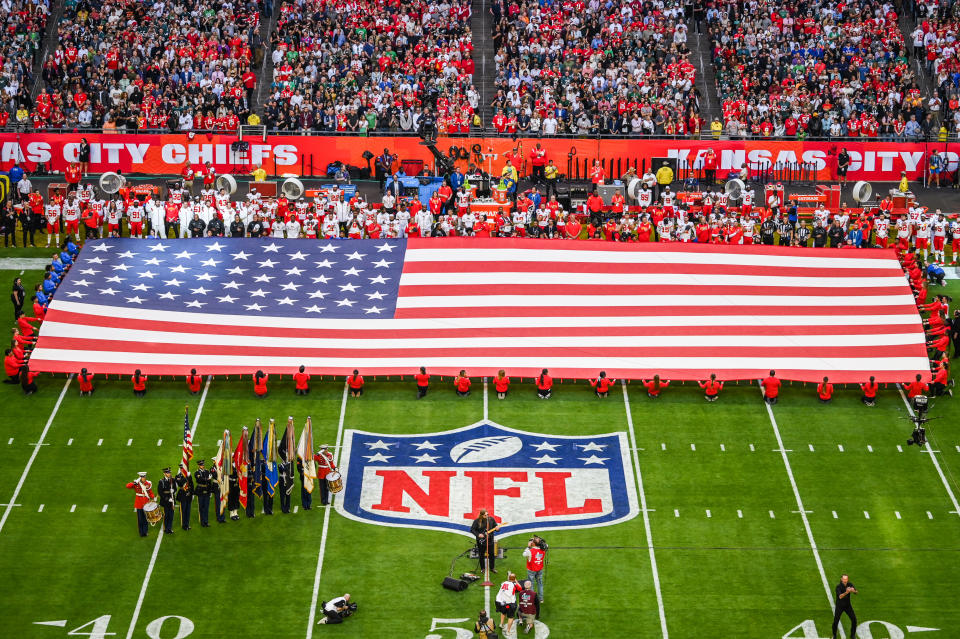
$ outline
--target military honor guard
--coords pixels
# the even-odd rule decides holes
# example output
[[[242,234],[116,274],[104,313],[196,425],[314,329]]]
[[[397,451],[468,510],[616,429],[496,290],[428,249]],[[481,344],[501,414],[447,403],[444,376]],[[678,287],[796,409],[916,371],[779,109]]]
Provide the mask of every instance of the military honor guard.
[[[135,499],[134,504],[137,520],[138,532],[141,537],[146,537],[148,533],[148,524],[144,509],[147,504],[153,504],[155,496],[152,490],[152,483],[146,479],[147,472],[138,472],[138,478],[134,481],[126,484],[126,488],[131,489],[135,491]]]
[[[212,490],[211,494],[214,499],[215,516],[218,523],[225,523],[226,519],[226,509],[222,508],[222,500],[221,496],[223,487],[218,478],[213,478],[212,483],[211,481]]]
[[[176,490],[176,483],[171,475],[171,468],[167,467],[163,469],[163,477],[158,483],[159,503],[163,510],[164,518],[164,534],[173,534],[173,519]]]
[[[191,530],[190,519],[191,510],[194,494],[194,482],[187,470],[182,468],[183,472],[179,473],[175,479],[175,483],[177,488],[176,495],[176,500],[179,505],[180,509],[181,526],[183,530]]]
[[[238,512],[240,505],[240,485],[238,473],[238,469],[234,465],[228,477],[228,484],[227,507],[229,511],[231,520],[239,520]]]
[[[212,485],[213,484],[211,472],[205,468],[205,460],[202,459],[197,462],[198,468],[194,473],[195,490],[199,513],[199,518],[201,527],[209,527],[209,511],[210,497],[213,490]]]

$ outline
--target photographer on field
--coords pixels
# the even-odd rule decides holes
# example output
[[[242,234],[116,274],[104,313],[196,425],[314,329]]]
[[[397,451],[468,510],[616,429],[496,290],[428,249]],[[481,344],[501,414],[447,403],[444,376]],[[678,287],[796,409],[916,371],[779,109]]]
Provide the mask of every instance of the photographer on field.
[[[350,593],[345,593],[344,595],[322,603],[322,608],[324,616],[316,623],[321,624],[338,624],[343,623],[343,620],[353,614],[357,611],[357,603],[350,603]]]
[[[495,638],[499,636],[496,630],[494,621],[490,618],[485,610],[481,610],[475,623],[474,631],[479,639]]]
[[[548,547],[545,541],[540,536],[534,536],[528,540],[527,548],[523,550],[523,556],[526,560],[527,574],[527,578],[535,587],[537,593],[536,608],[536,616],[539,618],[541,604],[544,600],[544,586],[543,582],[545,563],[545,558]]]

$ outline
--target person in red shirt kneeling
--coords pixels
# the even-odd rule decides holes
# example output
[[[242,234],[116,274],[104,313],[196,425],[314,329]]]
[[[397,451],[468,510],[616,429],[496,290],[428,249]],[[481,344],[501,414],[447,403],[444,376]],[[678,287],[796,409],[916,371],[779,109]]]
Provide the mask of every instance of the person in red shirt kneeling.
[[[147,376],[141,374],[140,369],[136,369],[134,374],[131,379],[132,381],[134,395],[138,397],[145,397]]]
[[[295,394],[300,395],[307,395],[309,392],[309,385],[310,375],[305,372],[305,368],[302,364],[293,377],[295,382]]]
[[[922,381],[922,375],[918,373],[915,378],[915,381],[903,384],[907,390],[907,395],[908,399],[912,399],[917,396],[927,393],[929,390],[929,385]]]
[[[502,368],[494,379],[495,390],[496,390],[498,399],[505,399],[509,389],[510,382],[510,378],[506,376],[505,372]]]
[[[78,380],[80,388],[80,396],[91,396],[95,389],[94,388],[92,382],[94,376],[83,367],[78,375]]]
[[[267,382],[269,376],[261,370],[257,370],[254,376],[254,389],[255,395],[259,398],[263,398],[267,396],[268,392]]]
[[[833,386],[825,375],[822,382],[818,384],[817,389],[818,397],[821,403],[828,403],[832,400]]]
[[[661,381],[658,374],[651,380],[641,380],[642,384],[646,387],[648,396],[655,399],[659,397],[661,391],[669,386],[670,382],[669,380]]]
[[[429,376],[426,372],[425,367],[420,367],[419,371],[420,372],[414,375],[417,387],[417,399],[420,399],[426,396],[429,388]]]
[[[461,370],[455,379],[454,383],[457,395],[461,397],[469,396],[470,392],[471,380],[467,376],[465,370]]]
[[[364,382],[363,377],[359,375],[359,371],[355,369],[351,375],[347,377],[347,383],[349,387],[351,396],[356,397],[360,397],[363,393],[363,388]]]
[[[595,388],[595,393],[598,398],[607,398],[609,390],[612,387],[616,380],[611,378],[608,378],[605,371],[601,371],[595,380],[590,380],[590,384]]]
[[[186,378],[186,383],[189,391],[194,395],[198,394],[200,392],[202,384],[202,377],[198,375],[196,369],[192,368],[189,375]]]
[[[548,373],[548,369],[543,369],[540,375],[537,379],[537,394],[540,399],[549,399],[552,395],[553,380]]]
[[[948,364],[940,364],[934,374],[934,377],[930,385],[930,389],[932,397],[938,397],[946,393],[951,397],[953,397],[952,389],[947,388],[950,381]]]
[[[716,380],[716,373],[711,373],[710,379],[704,382],[699,383],[700,387],[704,389],[706,401],[712,402],[717,400],[720,392],[723,387],[723,382]]]
[[[878,385],[875,381],[875,377],[871,376],[868,382],[860,385],[863,393],[861,400],[865,405],[871,407],[876,405],[876,396],[878,388]]]
[[[775,377],[775,371],[771,370],[768,377],[764,379],[761,383],[763,390],[764,401],[770,405],[776,404],[778,400],[779,389],[781,385],[781,381]]]

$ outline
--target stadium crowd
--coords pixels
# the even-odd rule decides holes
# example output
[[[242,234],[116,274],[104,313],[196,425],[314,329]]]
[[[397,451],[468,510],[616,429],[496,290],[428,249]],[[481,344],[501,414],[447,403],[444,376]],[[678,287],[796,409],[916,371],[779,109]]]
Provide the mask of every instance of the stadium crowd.
[[[0,24],[4,25],[3,41],[0,45],[0,88],[2,88],[3,106],[0,110],[0,128],[11,124],[11,116],[15,116],[22,111],[29,114],[28,109],[31,103],[30,94],[34,84],[32,65],[39,51],[50,10],[49,3],[45,0],[6,0],[0,4]]]
[[[465,0],[416,1],[402,5],[384,0],[299,0],[283,4],[271,44],[272,80],[265,108],[265,123],[270,129],[310,131],[364,132],[373,131],[415,131],[424,112],[430,111],[441,132],[468,132],[476,124],[479,95],[473,85],[472,35],[470,29],[471,4]]]
[[[251,115],[256,77],[251,68],[257,56],[260,14],[255,2],[224,3],[217,5],[176,0],[162,0],[148,4],[119,0],[106,0],[101,3],[71,0],[65,3],[63,19],[57,26],[58,45],[42,64],[43,89],[32,103],[29,114],[22,107],[17,113],[17,122],[38,129],[83,127],[119,131],[150,130],[234,130]]]
[[[511,2],[499,1],[492,4],[496,70],[493,128],[499,133],[599,134],[683,135],[700,132],[699,99],[695,89],[696,69],[689,59],[684,4],[678,0],[652,3],[595,0],[568,2],[517,0]]]

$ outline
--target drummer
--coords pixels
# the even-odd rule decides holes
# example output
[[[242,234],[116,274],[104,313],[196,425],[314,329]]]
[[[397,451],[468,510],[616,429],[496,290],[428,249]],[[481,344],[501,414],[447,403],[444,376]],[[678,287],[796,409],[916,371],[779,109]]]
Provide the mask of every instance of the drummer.
[[[328,449],[328,445],[323,444],[314,457],[316,464],[317,476],[320,485],[321,501],[322,505],[329,505],[329,490],[327,480],[328,475],[337,471],[336,465],[334,464],[333,455]]]
[[[146,537],[148,532],[148,523],[143,509],[146,504],[152,503],[155,496],[152,490],[152,483],[146,479],[147,472],[138,472],[138,478],[134,481],[126,484],[126,488],[135,490],[135,502],[134,504],[137,517],[138,532],[141,537]]]

